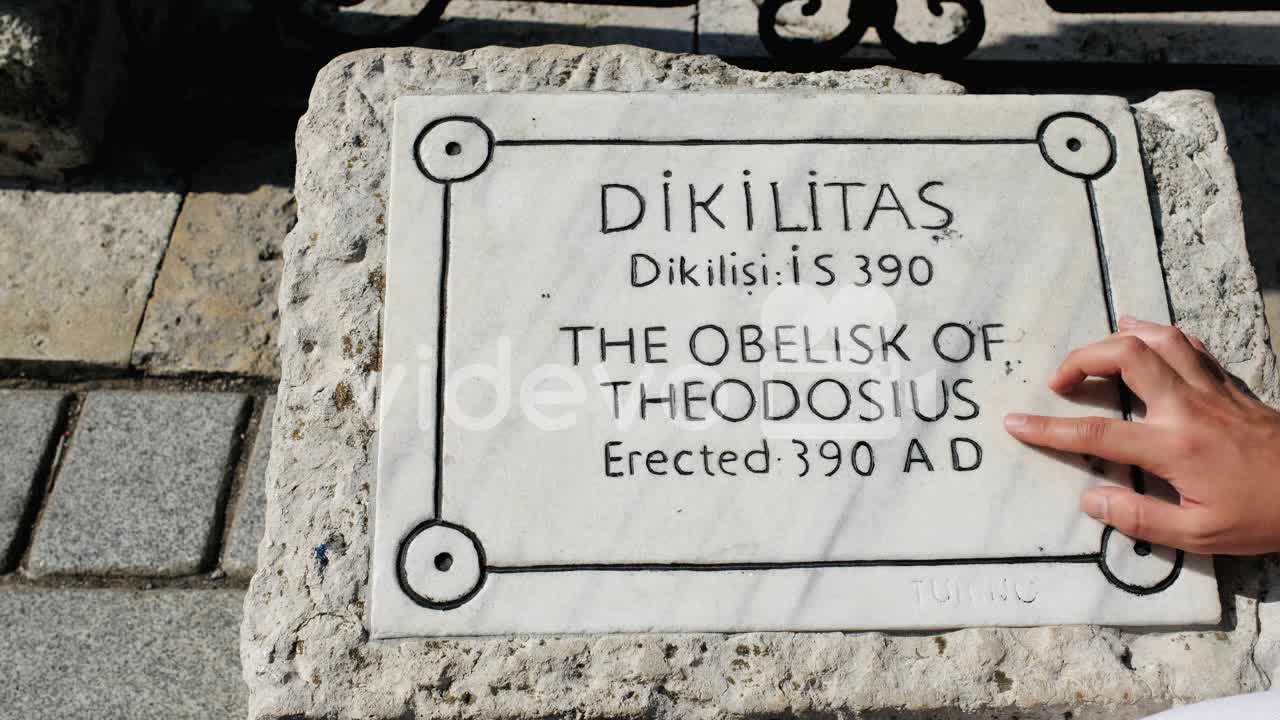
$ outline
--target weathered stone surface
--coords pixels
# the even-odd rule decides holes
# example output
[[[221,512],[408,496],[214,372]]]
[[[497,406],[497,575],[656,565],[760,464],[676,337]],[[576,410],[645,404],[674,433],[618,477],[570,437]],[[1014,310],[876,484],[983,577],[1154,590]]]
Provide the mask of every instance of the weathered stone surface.
[[[107,178],[69,188],[25,189],[0,187],[0,359],[60,363],[123,366],[127,364],[139,321],[181,200],[175,186],[161,179],[162,190]]]
[[[584,45],[630,44],[672,52],[689,52],[695,50],[694,6],[662,8],[618,5],[576,5],[536,2],[490,2],[486,0],[460,0],[449,4],[443,17],[444,24],[430,32],[423,40],[430,46],[454,50],[462,50],[489,45],[520,47],[549,43]]]
[[[1157,212],[1162,258],[1177,324],[1200,338],[1228,368],[1273,407],[1280,407],[1280,386],[1256,276],[1249,258],[1244,232],[1242,204],[1222,122],[1216,111],[1212,94],[1190,92],[1162,93],[1135,107],[1138,127],[1148,148],[1148,171],[1154,184],[1151,193],[1152,206]]]
[[[962,630],[935,635],[853,634],[633,635],[368,642],[366,621],[369,501],[374,477],[379,321],[381,312],[388,138],[392,100],[399,95],[564,88],[578,90],[693,90],[726,87],[793,87],[804,90],[957,93],[961,88],[940,80],[887,69],[811,75],[759,74],[736,69],[712,59],[616,48],[592,50],[555,47],[513,52],[492,49],[459,55],[420,50],[368,51],[338,58],[320,74],[299,130],[299,222],[286,243],[282,292],[282,378],[267,488],[267,537],[246,604],[242,649],[252,717],[271,718],[298,714],[369,718],[418,717],[633,717],[663,715],[698,718],[792,713],[890,718],[1062,718],[1133,719],[1172,704],[1264,687],[1268,680],[1255,664],[1257,599],[1264,580],[1250,563],[1226,563],[1220,574],[1228,618],[1220,628],[1151,633],[1092,627]],[[1166,96],[1144,111],[1146,153],[1163,160],[1167,197],[1190,197],[1204,192],[1206,175],[1218,190],[1215,204],[1186,207],[1188,229],[1229,225],[1235,190],[1218,137],[1189,156],[1164,151],[1203,138],[1214,113],[1201,95]],[[1275,371],[1257,306],[1236,309],[1216,289],[1176,295],[1178,316],[1205,323],[1194,326],[1239,376],[1272,383]],[[1171,286],[1229,277],[1228,296],[1249,286],[1249,264],[1243,253],[1199,256],[1175,248],[1195,234],[1175,234],[1165,240]],[[1169,128],[1163,136],[1150,132],[1155,120]]]
[[[1280,407],[1275,367],[1264,347],[1269,341],[1274,348],[1278,338],[1266,336],[1267,326],[1259,327],[1255,317],[1262,312],[1254,271],[1240,256],[1246,240],[1240,229],[1241,207],[1234,180],[1232,159],[1226,153],[1224,131],[1212,112],[1212,98],[1204,94],[1178,93],[1158,96],[1138,107],[1139,128],[1147,135],[1163,138],[1162,153],[1152,155],[1151,172],[1164,197],[1159,199],[1165,239],[1165,264],[1171,275],[1170,287],[1180,324],[1202,338],[1235,375],[1248,383],[1258,396],[1273,407]],[[1270,679],[1280,677],[1280,604],[1275,597],[1280,584],[1280,556],[1257,559],[1219,559],[1219,566],[1240,574],[1257,602],[1257,623],[1260,631],[1254,655],[1257,668]],[[1266,247],[1268,236],[1250,238],[1250,246],[1265,252],[1256,264],[1269,271],[1271,282],[1276,280],[1275,249]],[[1261,217],[1251,227],[1272,231],[1269,221],[1276,210],[1259,194],[1248,212]],[[1258,139],[1263,133],[1247,119],[1248,105],[1232,113],[1232,126],[1247,129],[1251,138]],[[1278,302],[1267,308],[1268,320],[1275,320]],[[1184,280],[1178,287],[1172,281],[1174,271]],[[1195,296],[1198,292],[1212,299],[1208,305]],[[1219,312],[1207,312],[1208,307],[1220,308]],[[1204,218],[1199,224],[1187,218]],[[1274,170],[1254,167],[1254,172]]]
[[[1157,217],[1163,263],[1177,324],[1201,339],[1229,371],[1272,407],[1280,407],[1280,382],[1255,272],[1250,262],[1243,227],[1243,213],[1233,161],[1228,152],[1225,131],[1210,94],[1188,91],[1160,94],[1134,107],[1139,129],[1146,146],[1152,205]],[[1258,627],[1252,659],[1267,687],[1280,670],[1280,609],[1270,597],[1280,585],[1280,569],[1275,558],[1221,558],[1216,565],[1224,590],[1236,584],[1235,612],[1237,624]]]
[[[249,577],[256,567],[258,548],[263,535],[265,508],[265,479],[270,452],[275,401],[274,395],[263,402],[259,426],[255,436],[239,495],[231,516],[231,523],[222,560],[222,568],[232,577]]]
[[[122,64],[122,36],[113,3],[100,0],[81,2],[62,0],[33,3],[20,0],[0,1],[0,175],[54,179],[64,170],[87,164],[101,135],[103,123]]]
[[[1042,0],[982,0],[987,27],[981,44],[971,57],[982,60],[1056,62],[1252,64],[1269,65],[1280,61],[1280,49],[1274,41],[1275,28],[1280,22],[1279,11],[1142,13],[1059,13]],[[758,0],[704,0],[700,7],[699,44],[702,51],[733,57],[763,57],[768,56],[757,34]],[[829,37],[846,27],[849,2],[826,0],[817,14],[805,18],[799,10],[803,3],[798,0],[783,7],[779,31],[805,37]],[[940,42],[952,37],[948,31],[963,13],[953,4],[945,4],[942,18],[932,16],[924,3],[900,3],[895,29],[910,40]],[[849,57],[889,58],[872,29]]]
[[[179,214],[132,352],[132,363],[156,374],[202,372],[274,377],[278,375],[276,296],[280,263],[280,247],[295,218],[292,192],[293,148],[288,143],[267,146],[241,143],[220,149],[210,164],[197,172]]]
[[[120,718],[165,720],[245,717],[244,690],[236,650],[236,631],[243,594],[226,590],[174,591],[8,589],[0,593],[0,717],[25,719]]]
[[[28,391],[6,390],[0,392],[0,438],[4,439],[0,446],[0,573],[9,570],[18,559],[14,554],[16,541],[23,522],[28,513],[33,489],[44,479],[37,476],[43,459],[56,440],[54,435],[67,395],[57,391]]]
[[[247,397],[232,393],[173,393],[121,391],[97,391],[86,396],[70,445],[35,533],[27,570],[33,575],[68,574],[173,576],[194,573],[212,560],[230,469]]]
[[[411,44],[450,50],[462,50],[491,45],[517,47],[554,43],[585,45],[629,44],[669,51],[691,51],[695,49],[695,7],[692,3],[682,7],[649,7],[620,5],[568,4],[519,1],[458,0],[447,4],[440,22]],[[370,36],[395,29],[428,4],[423,0],[366,0],[328,18],[328,25],[347,33]]]

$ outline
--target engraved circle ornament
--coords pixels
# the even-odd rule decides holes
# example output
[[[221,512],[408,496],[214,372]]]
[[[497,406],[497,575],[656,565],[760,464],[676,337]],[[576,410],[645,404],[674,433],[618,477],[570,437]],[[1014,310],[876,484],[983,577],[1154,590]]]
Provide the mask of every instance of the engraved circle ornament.
[[[1148,595],[1158,593],[1170,587],[1176,580],[1181,571],[1184,560],[1182,551],[1141,541],[1136,541],[1109,527],[1103,531],[1100,564],[1101,570],[1110,582],[1127,592],[1138,595]]]
[[[398,562],[398,575],[401,586],[405,593],[418,604],[429,608],[444,610],[456,608],[473,598],[485,582],[485,559],[483,549],[477,537],[464,527],[438,520],[431,520],[418,525],[401,544]]]
[[[1095,179],[1105,174],[1114,166],[1116,154],[1114,136],[1100,121],[1082,113],[1067,112],[1051,116],[1042,123],[1037,134],[1037,140],[1044,159],[1054,168],[1068,175],[1087,180]]]
[[[419,135],[414,145],[414,157],[420,171],[431,180],[438,183],[449,183],[466,181],[480,174],[492,159],[494,138],[490,129],[477,119],[463,116],[450,116],[435,120],[428,124]]]

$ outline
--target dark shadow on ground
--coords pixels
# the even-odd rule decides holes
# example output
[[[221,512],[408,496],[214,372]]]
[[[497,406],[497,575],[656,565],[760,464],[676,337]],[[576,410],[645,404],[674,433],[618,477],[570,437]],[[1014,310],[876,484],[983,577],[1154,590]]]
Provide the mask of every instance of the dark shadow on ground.
[[[281,29],[273,15],[246,15],[218,25],[193,21],[190,28],[148,42],[136,41],[129,53],[129,92],[118,104],[97,162],[64,188],[107,176],[123,190],[140,186],[172,187],[175,176],[189,181],[198,169],[227,151],[229,141],[289,145],[316,72],[335,55],[333,50],[306,47]],[[1280,203],[1280,165],[1273,161],[1280,122],[1280,67],[1229,65],[1164,65],[1183,46],[1235,48],[1280,41],[1280,27],[1184,26],[1149,21],[1135,24],[1102,23],[1073,27],[1052,38],[1021,38],[979,52],[999,55],[1022,43],[1067,44],[1098,63],[962,61],[936,70],[977,93],[1068,92],[1117,94],[1138,102],[1161,90],[1197,88],[1216,92],[1240,182],[1249,245],[1262,288],[1280,288]],[[585,24],[499,19],[454,19],[422,37],[418,45],[459,50],[494,44],[528,46],[557,41],[596,46],[621,42],[670,50],[690,45],[691,31],[586,23],[597,8],[549,3],[562,21],[566,12],[581,12]],[[235,191],[252,190],[253,178],[227,177],[211,190]],[[761,70],[789,69],[772,59],[726,59],[738,65]],[[1119,63],[1107,61],[1143,48],[1145,62]],[[836,64],[840,68],[863,67],[885,61],[851,59]],[[501,0],[482,4],[501,8]]]

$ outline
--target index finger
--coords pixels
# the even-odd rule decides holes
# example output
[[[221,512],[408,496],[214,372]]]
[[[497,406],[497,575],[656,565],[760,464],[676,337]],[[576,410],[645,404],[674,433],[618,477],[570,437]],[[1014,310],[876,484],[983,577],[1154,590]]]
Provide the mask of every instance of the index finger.
[[[1010,414],[1005,417],[1004,425],[1007,431],[1020,441],[1041,447],[1062,451],[1090,455],[1125,465],[1137,465],[1160,475],[1160,462],[1169,455],[1163,428],[1136,422],[1104,417],[1058,417],[1034,415]]]

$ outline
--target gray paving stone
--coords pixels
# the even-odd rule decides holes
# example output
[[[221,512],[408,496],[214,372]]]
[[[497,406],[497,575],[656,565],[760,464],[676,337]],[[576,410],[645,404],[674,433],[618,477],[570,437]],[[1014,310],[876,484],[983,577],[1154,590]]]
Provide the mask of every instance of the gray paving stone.
[[[34,391],[0,390],[0,572],[8,572],[17,561],[16,543],[37,482],[44,479],[37,476],[42,461],[54,440],[58,422],[67,394],[59,391]]]
[[[33,575],[66,574],[172,576],[194,573],[204,568],[218,539],[220,513],[247,396],[231,393],[174,393],[119,391],[100,391],[88,393],[65,458],[37,526],[26,570]]]
[[[0,360],[9,360],[118,366],[127,364],[137,327],[181,199],[174,184],[131,181],[110,177],[71,187],[53,187],[30,190],[0,187]]]
[[[219,149],[212,160],[197,171],[182,206],[133,350],[132,362],[152,374],[206,372],[271,377],[278,377],[278,310],[276,298],[281,263],[280,247],[295,218],[292,187],[294,151],[291,140],[273,144],[234,143]]]
[[[252,575],[256,567],[258,548],[264,529],[266,471],[270,453],[275,397],[271,396],[263,402],[260,421],[238,498],[233,512],[222,563],[223,570],[232,577],[247,577]]]
[[[30,720],[85,718],[127,718],[131,720],[238,719],[246,716],[245,689],[241,680],[237,644],[242,598],[240,590],[0,590],[0,718]]]

